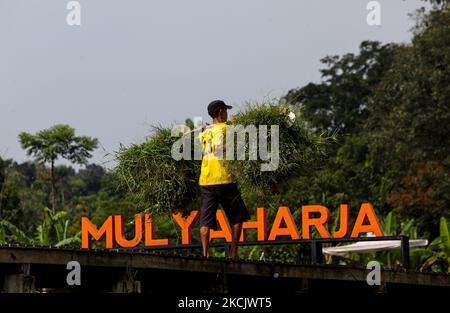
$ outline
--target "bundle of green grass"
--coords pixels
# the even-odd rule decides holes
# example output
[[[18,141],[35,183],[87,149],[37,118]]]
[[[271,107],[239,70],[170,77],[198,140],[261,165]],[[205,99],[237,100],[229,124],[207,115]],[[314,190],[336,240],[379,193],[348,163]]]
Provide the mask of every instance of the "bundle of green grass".
[[[235,115],[233,119],[233,125],[241,125],[245,127],[252,125],[256,126],[258,137],[267,137],[268,155],[274,157],[278,155],[278,164],[269,170],[262,170],[262,164],[268,165],[270,160],[261,160],[260,155],[261,149],[266,150],[258,143],[258,159],[249,161],[249,141],[245,142],[245,159],[226,162],[229,169],[245,192],[255,192],[264,197],[274,191],[282,191],[282,187],[288,185],[290,180],[301,175],[313,174],[314,171],[326,157],[328,147],[331,142],[335,141],[335,135],[323,132],[317,133],[311,129],[302,117],[300,108],[287,104],[271,103],[267,104],[249,104],[245,110]],[[278,153],[270,150],[272,141],[275,137],[271,132],[271,125],[278,125]],[[259,127],[261,125],[267,125],[266,129]]]
[[[171,129],[159,127],[155,127],[151,136],[143,144],[134,144],[129,147],[121,147],[116,155],[117,161],[115,172],[118,178],[119,185],[127,190],[131,199],[140,210],[149,212],[153,214],[166,213],[186,209],[198,200],[198,178],[200,171],[200,162],[192,160],[176,160],[172,157],[171,150],[173,145],[179,138],[171,136]]]
[[[274,152],[270,151],[272,137],[271,130],[271,125],[277,125],[279,130],[279,161],[276,167],[269,171],[261,171],[261,165],[269,161],[258,158],[254,160],[249,160],[249,141],[245,140],[244,151],[245,158],[241,160],[227,160],[226,164],[245,193],[255,193],[259,195],[270,194],[266,192],[281,186],[297,175],[308,173],[316,166],[325,155],[327,146],[331,138],[325,134],[318,134],[312,131],[302,119],[299,109],[285,104],[270,103],[253,105],[249,104],[245,110],[235,115],[232,124],[245,126],[254,125],[258,131],[258,137],[267,136],[269,150],[268,154],[273,156]],[[118,163],[116,170],[120,184],[128,190],[131,198],[137,206],[152,213],[170,212],[174,210],[193,209],[199,209],[199,194],[198,179],[200,174],[201,160],[175,160],[171,154],[173,144],[179,138],[171,136],[171,130],[167,128],[155,128],[153,134],[143,144],[134,144],[127,148],[122,147],[117,154]],[[196,132],[186,133],[194,141]],[[267,131],[261,131],[260,125],[267,125]],[[195,146],[192,145],[192,154]]]

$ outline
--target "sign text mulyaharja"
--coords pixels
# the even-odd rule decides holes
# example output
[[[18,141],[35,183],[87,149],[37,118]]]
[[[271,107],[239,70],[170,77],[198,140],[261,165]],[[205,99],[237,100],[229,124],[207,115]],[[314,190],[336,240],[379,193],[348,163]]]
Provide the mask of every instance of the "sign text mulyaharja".
[[[323,205],[306,205],[301,208],[301,235],[298,229],[296,222],[289,208],[284,206],[279,208],[269,231],[266,217],[267,213],[265,208],[256,208],[256,220],[244,222],[240,241],[246,241],[246,230],[255,228],[257,235],[257,241],[274,241],[281,237],[287,237],[293,240],[300,239],[310,239],[312,226],[316,229],[321,238],[343,238],[349,236],[355,239],[363,233],[373,233],[377,236],[383,236],[382,230],[371,203],[362,203],[350,232],[349,208],[348,204],[340,204],[339,221],[339,229],[331,233],[327,230],[326,225],[330,219],[330,211]],[[149,246],[160,246],[169,245],[169,238],[155,238],[153,218],[148,214],[136,214],[134,221],[135,229],[133,238],[127,239],[124,234],[124,221],[121,215],[109,216],[98,229],[87,217],[82,217],[81,223],[82,235],[82,248],[89,249],[92,239],[98,241],[105,240],[107,250],[117,246],[125,248],[130,248],[142,245]],[[181,213],[173,213],[172,217],[181,229],[181,245],[190,244],[192,240],[192,229],[199,216],[199,211],[192,211],[184,218]],[[231,243],[232,238],[230,225],[223,211],[218,209],[217,214],[218,230],[211,230],[210,239],[222,238]]]

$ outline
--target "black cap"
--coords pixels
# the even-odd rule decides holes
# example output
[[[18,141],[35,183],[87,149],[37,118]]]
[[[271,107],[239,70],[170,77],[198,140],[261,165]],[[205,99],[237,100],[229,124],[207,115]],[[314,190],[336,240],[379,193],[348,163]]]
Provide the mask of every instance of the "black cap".
[[[232,106],[226,105],[224,101],[220,100],[215,100],[210,103],[209,104],[207,110],[208,108],[208,113],[211,117],[215,117],[217,113],[220,109],[232,109]]]

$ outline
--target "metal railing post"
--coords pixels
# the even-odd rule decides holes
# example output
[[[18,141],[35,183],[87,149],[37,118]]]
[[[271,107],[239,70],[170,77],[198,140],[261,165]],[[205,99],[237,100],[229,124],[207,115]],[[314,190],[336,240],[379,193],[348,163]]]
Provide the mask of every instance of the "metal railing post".
[[[317,241],[313,239],[312,241],[311,239],[311,263],[314,264],[318,264],[323,262],[322,243]]]
[[[409,270],[410,265],[410,261],[409,238],[408,236],[401,236],[401,252],[402,266],[404,270]]]

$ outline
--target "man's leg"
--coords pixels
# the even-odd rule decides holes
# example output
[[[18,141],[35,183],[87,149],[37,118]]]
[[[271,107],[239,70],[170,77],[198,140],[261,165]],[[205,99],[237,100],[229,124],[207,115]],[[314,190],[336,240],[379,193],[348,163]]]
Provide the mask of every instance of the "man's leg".
[[[209,257],[209,250],[210,232],[210,228],[207,226],[201,226],[200,229],[200,236],[203,249],[203,256],[205,257]]]
[[[218,199],[215,190],[215,186],[200,186],[202,202],[200,216],[200,237],[202,245],[203,251],[203,256],[208,257],[209,255],[210,229],[216,229],[216,213],[218,206]]]
[[[242,229],[242,223],[237,223],[232,226],[232,240],[230,252],[230,258],[235,260],[238,259],[238,244],[240,237]]]
[[[230,252],[230,259],[238,259],[238,244],[240,237],[242,229],[243,222],[249,219],[250,217],[244,202],[242,199],[240,192],[236,184],[227,184],[222,187],[220,197],[221,195],[220,201],[224,209],[229,221],[232,226],[232,240]]]

